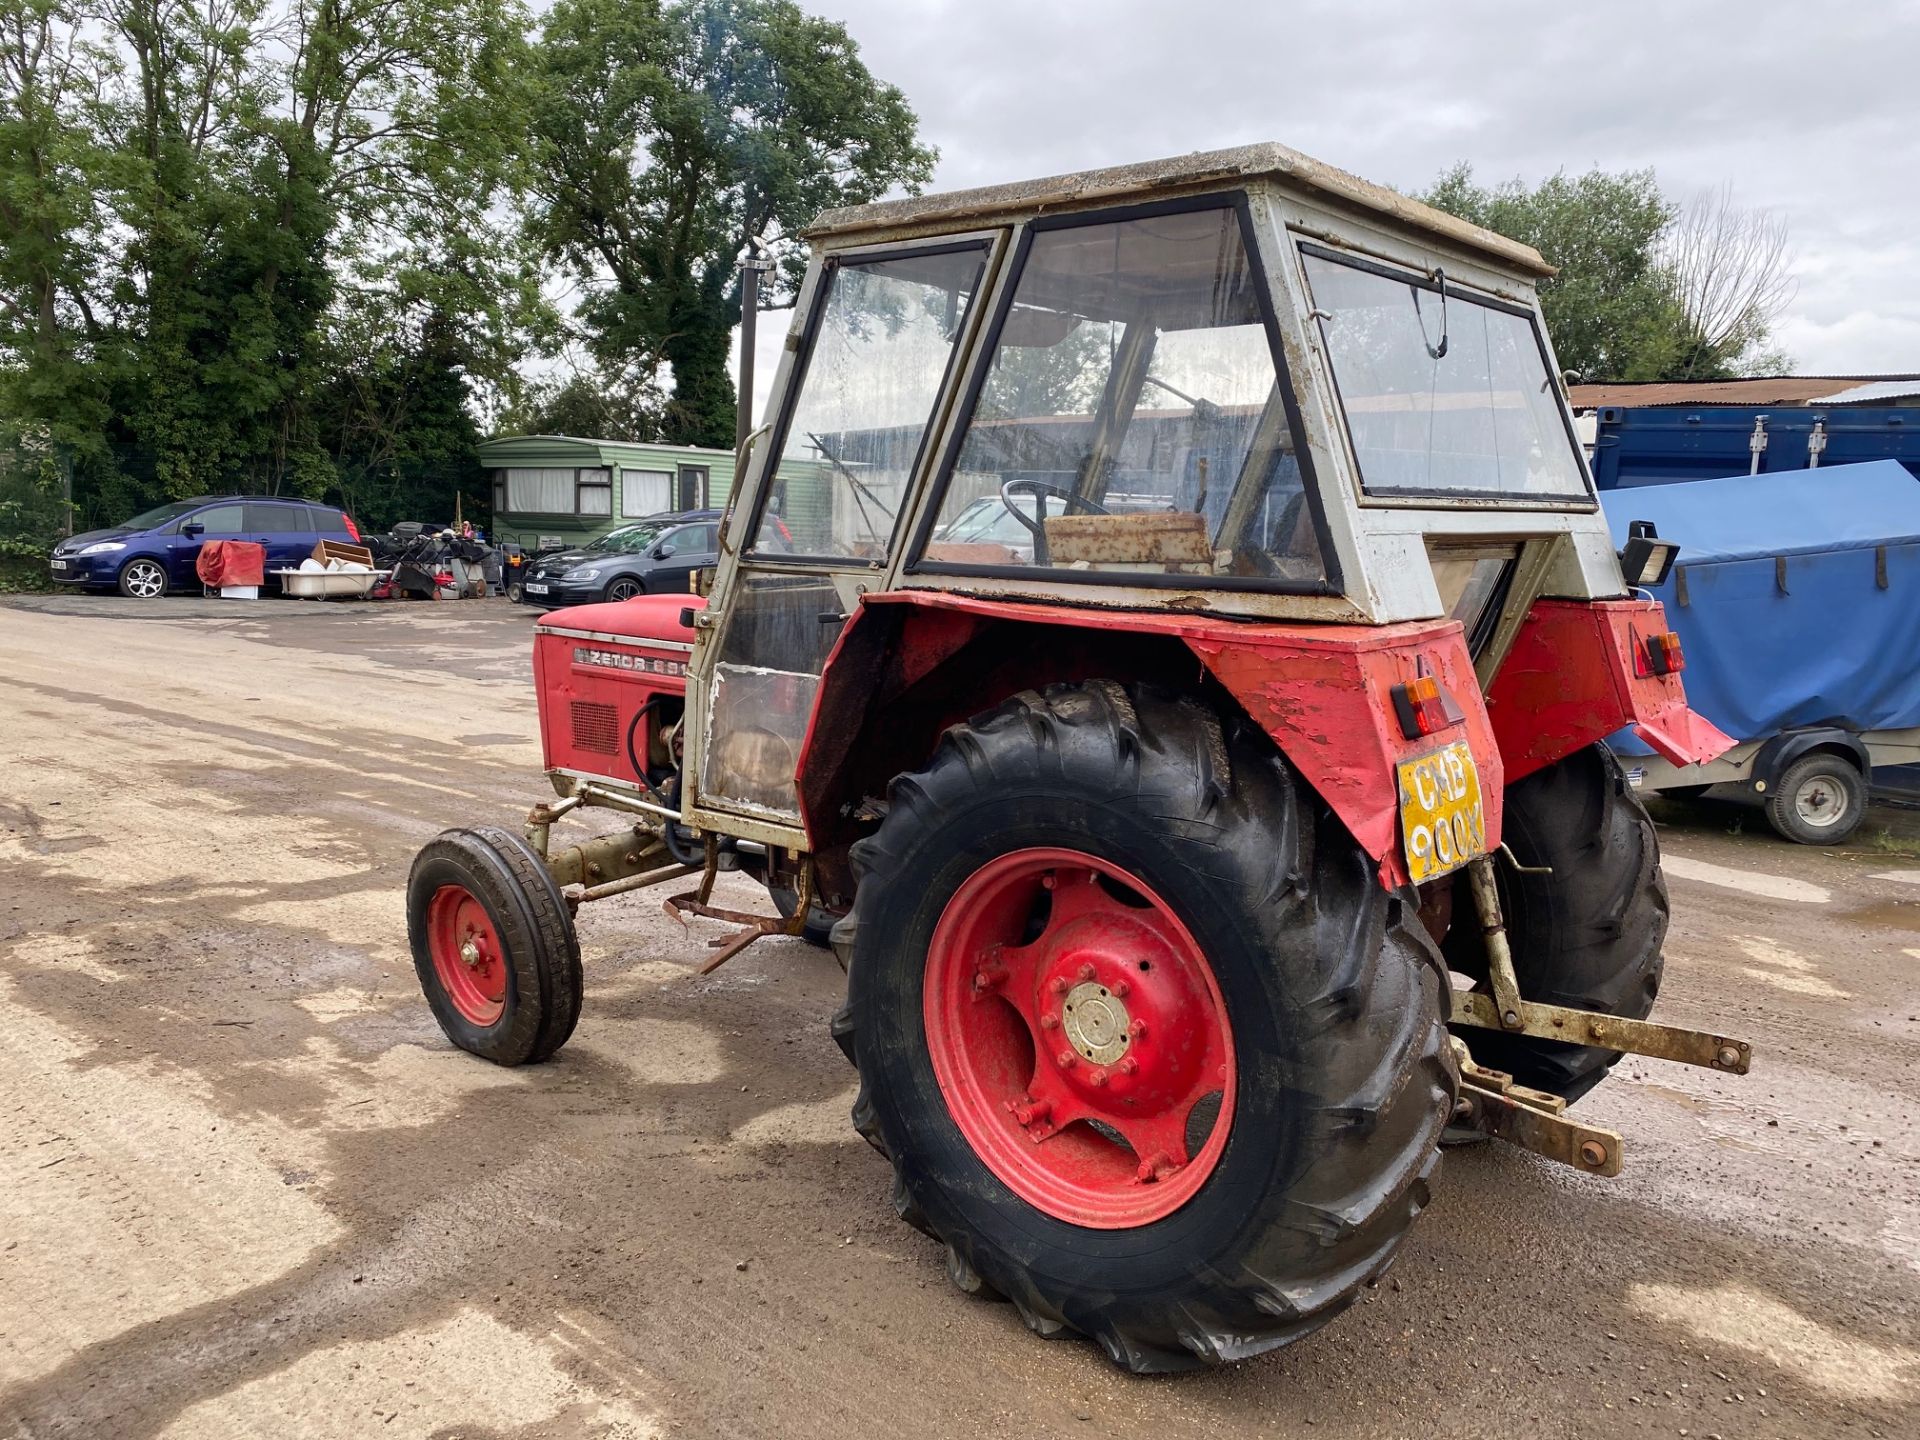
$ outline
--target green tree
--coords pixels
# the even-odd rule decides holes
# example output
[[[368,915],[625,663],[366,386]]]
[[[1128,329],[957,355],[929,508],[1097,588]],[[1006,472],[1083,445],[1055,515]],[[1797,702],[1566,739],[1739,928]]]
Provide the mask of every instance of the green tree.
[[[153,500],[221,488],[314,494],[365,479],[350,457],[366,414],[426,415],[433,407],[387,404],[389,380],[460,394],[508,375],[540,310],[538,279],[512,215],[526,160],[526,10],[512,0],[0,0],[0,412],[44,427],[57,452],[76,463],[76,496],[89,511],[122,514]],[[341,403],[343,394],[385,396],[370,412]]]
[[[1657,258],[1657,244],[1674,213],[1649,170],[1611,174],[1597,170],[1574,178],[1558,173],[1530,190],[1517,179],[1488,189],[1475,182],[1470,167],[1462,164],[1445,173],[1423,197],[1427,202],[1484,227],[1535,247],[1560,273],[1540,285],[1541,302],[1559,365],[1584,379],[1649,380],[1663,378],[1682,348],[1682,316]]]
[[[1728,209],[1723,196],[1717,214],[1678,207],[1663,194],[1651,170],[1556,174],[1531,189],[1518,179],[1485,188],[1465,163],[1446,171],[1422,198],[1443,210],[1535,247],[1559,272],[1539,286],[1542,308],[1560,365],[1584,380],[1646,381],[1726,378],[1781,367],[1785,359],[1766,348],[1772,317],[1784,299],[1785,233],[1767,219]],[[1755,255],[1768,261],[1763,272],[1751,268]],[[1742,248],[1740,238],[1770,241]],[[1742,257],[1750,271],[1734,274]]]
[[[935,155],[916,140],[917,120],[900,91],[871,75],[842,24],[808,16],[789,0],[561,0],[543,27],[534,129],[539,207],[532,224],[546,252],[577,280],[585,293],[578,315],[594,355],[609,370],[652,377],[670,369],[672,382],[658,437],[672,443],[729,446],[734,436],[736,399],[726,360],[740,301],[735,261],[755,236],[793,234],[825,208],[869,201],[896,187],[916,191],[930,176]],[[771,304],[790,294],[801,267],[791,253],[772,278]]]

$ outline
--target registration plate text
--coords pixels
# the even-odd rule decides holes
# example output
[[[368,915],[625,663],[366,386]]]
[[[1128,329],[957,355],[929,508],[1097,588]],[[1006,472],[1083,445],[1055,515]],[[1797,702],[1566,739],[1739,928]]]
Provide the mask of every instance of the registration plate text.
[[[549,586],[543,583],[527,582],[523,587],[526,593],[538,595],[544,595],[549,593]]]
[[[1435,752],[1398,763],[1397,770],[1402,839],[1410,878],[1416,885],[1456,869],[1487,850],[1483,804],[1479,778],[1471,749],[1466,742],[1454,742]]]

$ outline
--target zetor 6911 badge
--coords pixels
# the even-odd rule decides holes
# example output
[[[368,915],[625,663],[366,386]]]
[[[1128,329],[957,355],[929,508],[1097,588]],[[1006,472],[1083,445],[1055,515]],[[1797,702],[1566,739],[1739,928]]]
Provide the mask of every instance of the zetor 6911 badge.
[[[894,1168],[900,1215],[938,1240],[961,1290],[1006,1296],[1036,1332],[1084,1334],[1130,1370],[1163,1371],[1257,1354],[1322,1326],[1385,1268],[1428,1198],[1447,1128],[1483,1131],[1595,1176],[1618,1172],[1621,1140],[1566,1113],[1625,1051],[1744,1073],[1747,1044],[1652,1023],[1668,906],[1653,827],[1601,740],[1627,726],[1676,764],[1709,760],[1731,742],[1687,708],[1680,650],[1657,603],[1633,597],[1671,562],[1671,547],[1645,531],[1616,554],[1573,433],[1533,290],[1548,270],[1535,251],[1271,144],[1018,185],[834,211],[820,217],[769,424],[747,442],[706,598],[653,595],[546,616],[535,639],[541,729],[555,800],[534,807],[524,831],[450,830],[421,851],[408,890],[411,943],[432,1010],[454,1043],[504,1065],[549,1058],[574,1030],[583,988],[574,917],[582,904],[684,876],[670,908],[730,923],[704,969],[770,932],[830,940],[848,975],[833,1033],[861,1080],[852,1121]],[[711,906],[718,871],[745,870],[770,891],[764,916]],[[570,844],[553,827],[592,808],[618,814],[618,829]]]

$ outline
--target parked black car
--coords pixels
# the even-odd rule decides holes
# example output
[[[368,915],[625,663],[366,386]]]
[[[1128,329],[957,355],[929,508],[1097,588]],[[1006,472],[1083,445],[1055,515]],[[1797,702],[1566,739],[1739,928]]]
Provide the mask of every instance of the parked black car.
[[[618,527],[581,547],[541,553],[529,561],[521,587],[521,602],[549,609],[587,602],[622,600],[644,593],[685,593],[694,570],[713,567],[718,561],[717,527],[723,513],[717,508],[657,514]]]

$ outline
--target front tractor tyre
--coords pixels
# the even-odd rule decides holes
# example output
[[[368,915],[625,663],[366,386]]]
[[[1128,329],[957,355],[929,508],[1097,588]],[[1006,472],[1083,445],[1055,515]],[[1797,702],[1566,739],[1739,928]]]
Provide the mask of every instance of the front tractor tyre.
[[[539,856],[518,836],[495,826],[445,831],[422,849],[412,866],[407,893],[409,939],[419,980],[436,1020],[454,1045],[508,1067],[545,1060],[561,1047],[572,1033],[582,1001],[582,970],[575,930],[562,894]]]
[[[1097,682],[1027,692],[945,735],[927,768],[894,781],[887,818],[852,854],[859,883],[853,912],[833,932],[849,968],[849,996],[834,1030],[860,1074],[855,1124],[894,1163],[896,1210],[946,1245],[948,1272],[964,1291],[1004,1294],[1041,1335],[1086,1334],[1126,1369],[1153,1373],[1242,1358],[1298,1339],[1327,1322],[1387,1266],[1427,1196],[1458,1081],[1444,1023],[1445,971],[1406,898],[1381,889],[1372,859],[1293,775],[1263,733],[1223,724],[1201,704],[1148,688]]]
[[[1520,994],[1525,1000],[1641,1020],[1653,1009],[1662,974],[1669,905],[1653,822],[1608,749],[1594,744],[1518,780],[1504,794],[1503,840],[1523,870],[1496,859],[1496,881]],[[1520,1084],[1575,1101],[1592,1089],[1620,1057],[1619,1051],[1462,1026],[1458,1032],[1479,1064],[1511,1074]],[[1453,922],[1444,947],[1450,965],[1487,989],[1487,961],[1468,882],[1463,871],[1453,897]]]

